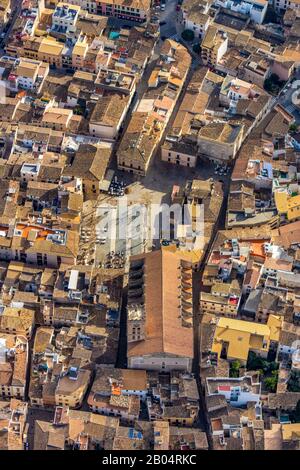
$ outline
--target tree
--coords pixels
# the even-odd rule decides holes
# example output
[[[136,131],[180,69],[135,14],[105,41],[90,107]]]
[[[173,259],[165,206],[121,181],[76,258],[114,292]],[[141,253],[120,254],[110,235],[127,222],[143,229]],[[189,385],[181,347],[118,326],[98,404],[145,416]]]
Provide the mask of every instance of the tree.
[[[267,10],[264,21],[264,24],[271,23],[275,23],[280,24],[280,19],[279,15],[277,15],[276,11],[275,11],[273,6],[269,5],[268,4]]]
[[[299,375],[292,371],[288,382],[288,391],[291,392],[300,392],[300,379]]]
[[[292,414],[293,421],[297,423],[300,423],[300,400],[298,400],[296,407],[293,413]]]
[[[267,365],[267,371],[277,371],[279,367],[278,363],[275,361],[269,362],[265,361]]]
[[[267,78],[264,83],[264,87],[266,91],[273,93],[277,92],[276,91],[276,87],[270,78]]]
[[[250,370],[257,370],[261,371],[262,376],[263,375],[270,372],[275,371],[278,369],[278,364],[274,361],[270,362],[258,356],[252,351],[250,351],[249,354],[247,364],[247,369]]]
[[[194,37],[194,32],[191,30],[187,29],[183,31],[181,35],[184,40],[188,42],[193,41]]]
[[[298,129],[298,125],[296,123],[292,123],[294,124],[291,124],[289,128],[290,132],[296,132]]]
[[[256,355],[253,351],[250,351],[249,354],[247,364],[247,369],[250,370],[260,370],[260,369],[264,370],[265,368],[264,360],[260,357]]]
[[[278,75],[274,73],[272,73],[269,78],[270,78],[270,79],[274,84],[278,84],[280,83],[280,79]]]
[[[272,393],[275,393],[276,391],[278,379],[278,372],[279,371],[276,370],[272,371],[271,376],[266,378],[264,381],[265,388]]]
[[[79,106],[76,106],[74,109],[74,114],[79,115],[83,116],[82,115],[84,114],[84,110]]]
[[[230,372],[230,377],[235,378],[239,377],[239,370],[241,366],[240,362],[237,360],[236,360],[231,363]]]
[[[276,94],[278,93],[285,83],[284,81],[280,80],[280,79],[278,75],[273,73],[265,80],[264,85],[265,90],[271,93]]]
[[[193,45],[193,50],[196,54],[200,54],[201,52],[201,47],[199,43]]]

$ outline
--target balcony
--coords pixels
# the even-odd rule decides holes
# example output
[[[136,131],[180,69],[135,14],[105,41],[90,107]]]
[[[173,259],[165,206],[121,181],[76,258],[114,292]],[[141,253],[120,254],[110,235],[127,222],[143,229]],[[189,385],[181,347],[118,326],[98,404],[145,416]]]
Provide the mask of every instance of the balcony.
[[[192,319],[188,319],[182,318],[182,324],[184,327],[191,328],[193,327],[193,321]]]
[[[182,308],[191,309],[193,309],[193,305],[192,302],[188,302],[183,299],[181,299],[181,304]]]

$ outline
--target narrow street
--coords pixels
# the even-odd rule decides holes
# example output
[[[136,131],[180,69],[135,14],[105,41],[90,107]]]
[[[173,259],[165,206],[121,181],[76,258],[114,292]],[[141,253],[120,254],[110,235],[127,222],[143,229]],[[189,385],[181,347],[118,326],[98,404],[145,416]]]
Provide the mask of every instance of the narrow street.
[[[160,20],[161,22],[165,22],[165,24],[162,24],[160,28],[160,32],[162,39],[167,38],[171,38],[177,34],[177,24],[176,26],[178,13],[176,10],[177,0],[166,0],[166,2],[165,11],[161,11],[160,14]]]
[[[28,450],[33,450],[34,448],[34,431],[35,423],[37,420],[49,422],[52,422],[54,418],[54,409],[36,408],[29,407],[27,418],[27,421],[29,425],[28,432]]]
[[[22,9],[22,1],[18,0],[12,0],[12,4],[11,9],[12,13],[8,23],[8,27],[6,31],[5,32],[5,36],[2,41],[0,51],[0,56],[4,55],[5,51],[5,47],[7,44],[8,39],[15,22],[19,15]]]
[[[127,284],[128,280],[128,274],[125,274],[123,294],[122,298],[122,302],[120,318],[120,327],[119,344],[116,365],[117,368],[127,368],[127,328],[126,324],[127,320],[127,292],[128,288]]]
[[[205,399],[203,393],[203,385],[200,372],[201,354],[201,312],[199,308],[199,302],[203,272],[216,236],[219,230],[225,229],[226,212],[227,208],[227,200],[229,189],[230,174],[228,180],[228,184],[224,185],[224,192],[223,203],[217,220],[215,225],[213,234],[207,248],[199,271],[193,273],[193,300],[194,322],[193,326],[194,328],[194,357],[193,370],[197,383],[200,400],[199,423],[200,427],[207,433],[208,440],[210,447],[209,436],[209,429],[205,408]]]
[[[125,118],[122,125],[122,130],[114,147],[114,155],[116,156],[118,148],[122,139],[122,138],[126,131],[130,122],[132,113],[135,109],[138,103],[147,89],[148,81],[155,66],[157,60],[160,54],[160,50],[163,42],[159,40],[155,46],[154,51],[145,69],[142,77],[137,84],[135,94],[132,100]],[[115,156],[112,162],[113,169],[117,169],[117,160]]]
[[[300,90],[300,73],[298,70],[295,75],[295,79],[293,82],[289,81],[284,87],[277,98],[277,102],[283,106],[290,113],[294,116],[295,120],[298,125],[300,124],[300,113],[298,108],[294,105],[294,100]]]

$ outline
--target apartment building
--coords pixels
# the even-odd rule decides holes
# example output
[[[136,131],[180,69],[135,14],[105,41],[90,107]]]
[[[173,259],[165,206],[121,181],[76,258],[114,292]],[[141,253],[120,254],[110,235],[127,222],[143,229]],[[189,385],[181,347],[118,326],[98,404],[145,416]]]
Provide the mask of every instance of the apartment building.
[[[24,263],[17,261],[11,261],[7,268],[6,274],[3,280],[2,289],[3,294],[9,302],[13,300],[15,294],[22,292],[28,293],[32,293],[35,295],[42,295],[43,284],[45,280],[43,277],[43,267],[36,267],[32,265],[27,265]],[[31,319],[28,323],[28,331],[30,334],[30,329]],[[18,315],[19,310],[17,309],[15,313]],[[21,320],[23,316],[20,314]]]
[[[53,38],[49,37],[40,39],[42,40],[37,41],[38,47],[36,54],[36,58],[44,62],[47,62],[50,66],[58,68],[62,68],[63,64],[62,60],[63,54],[64,44],[60,43]]]
[[[18,336],[23,336],[30,340],[33,330],[35,323],[35,311],[31,309],[26,308],[8,307],[4,307],[1,313],[0,318],[0,331],[4,333],[10,334],[14,334]]]
[[[78,70],[83,70],[85,67],[85,59],[89,48],[88,43],[84,40],[78,40],[75,44],[71,54],[72,60],[71,64],[65,63],[64,65],[66,66],[71,65],[73,69]]]
[[[291,223],[296,222],[300,219],[300,194],[292,194],[286,189],[282,188],[278,188],[274,193],[275,202],[277,210],[283,222],[287,222]]]
[[[296,365],[298,361],[297,362],[298,357],[296,355],[299,349],[298,343],[300,335],[300,326],[283,320],[279,340],[279,344],[278,349],[279,357],[287,357],[292,358],[292,355],[295,360],[293,365]]]
[[[261,399],[261,383],[254,380],[252,376],[244,376],[239,378],[215,377],[210,377],[206,378],[206,388],[208,397],[213,396],[223,395],[229,404],[234,407],[240,407],[247,406],[248,402],[252,402],[258,405]]]
[[[58,381],[57,386],[55,390],[55,404],[58,406],[65,406],[73,408],[77,408],[80,407],[89,385],[91,377],[91,371],[82,369],[76,366],[70,366],[67,371],[62,373]]]
[[[208,449],[208,445],[206,433],[193,428],[184,427],[180,428],[179,427],[170,425],[169,422],[163,421],[154,421],[153,425],[154,433],[156,437],[154,443],[154,451],[191,449],[206,450]]]
[[[229,9],[233,12],[240,13],[244,15],[249,15],[252,21],[257,24],[262,24],[264,20],[267,10],[268,4],[268,0],[243,0],[239,2],[232,0],[217,0],[213,3],[217,6]]]
[[[63,132],[52,130],[46,128],[25,123],[20,123],[16,132],[15,143],[21,147],[24,147],[32,151],[34,155],[39,154],[39,155],[49,152],[61,153],[65,136]]]
[[[224,80],[221,86],[219,98],[222,105],[226,106],[230,105],[231,100],[235,102],[243,99],[250,99],[257,95],[259,90],[252,84],[243,80],[227,75]]]
[[[12,91],[17,91],[20,89],[32,91],[38,93],[41,91],[44,81],[47,76],[49,72],[49,65],[43,62],[26,59],[20,59],[18,65],[14,68],[12,70],[8,78],[8,84]]]
[[[244,128],[243,124],[233,124],[225,122],[213,122],[208,124],[200,129],[197,138],[198,149],[199,153],[204,155],[213,161],[229,162],[234,160],[242,144],[244,135]]]
[[[55,267],[59,266],[61,262],[69,264],[74,264],[77,255],[78,245],[78,233],[68,230],[52,229],[48,226],[44,226],[37,224],[31,224],[26,222],[24,223],[16,224],[15,228],[9,227],[5,227],[0,242],[0,255],[1,259],[10,260],[16,260],[36,264],[40,266],[45,265],[51,267]]]
[[[203,313],[210,313],[227,317],[236,318],[240,304],[241,298],[241,290],[238,284],[233,282],[228,283],[216,282],[211,288],[210,292],[200,292],[200,308]]]
[[[56,326],[42,326],[37,329],[33,348],[29,392],[30,403],[34,406],[52,407],[57,406],[67,406],[75,408],[80,405],[92,378],[92,371],[95,363],[102,364],[111,364],[115,362],[117,351],[117,342],[119,330],[117,326],[109,326],[97,327],[93,322],[94,317],[90,317],[88,323],[85,316],[85,321],[80,319],[70,324],[65,320],[60,323],[51,322]],[[105,326],[106,314],[106,308],[97,311],[98,318]],[[41,314],[45,306],[49,303],[53,308],[53,313],[62,308],[58,305],[45,301],[41,304]],[[90,312],[95,312],[95,306],[91,307]],[[83,315],[87,313],[85,308]],[[47,318],[43,321],[47,324]],[[66,308],[70,307],[66,303]]]
[[[23,336],[19,336],[11,334],[0,333],[0,393],[2,397],[6,399],[15,398],[23,400],[25,399],[25,392],[27,372],[28,362],[28,344],[27,339]]]
[[[281,426],[282,446],[282,450],[289,450],[293,447],[297,451],[300,447],[300,428],[299,423],[290,423],[288,424],[284,424]]]
[[[211,5],[211,1],[203,0],[202,1],[196,0],[184,0],[181,6],[182,24],[185,28],[193,31],[196,37],[202,39],[206,32],[211,21],[211,17],[209,15],[209,9]]]
[[[149,18],[150,4],[150,0],[131,0],[128,2],[124,0],[76,0],[70,0],[67,2],[71,5],[77,5],[93,14],[119,18],[141,23],[145,22]],[[55,6],[59,3],[58,0],[48,0],[50,6]]]
[[[275,9],[275,10],[279,12],[279,13],[283,13],[287,10],[289,9],[298,10],[300,7],[300,2],[297,0],[275,0],[273,1]]]
[[[115,1],[111,0],[96,0],[97,6],[97,14],[108,16],[112,16],[121,19],[125,19],[136,22],[141,23],[145,22],[149,18],[150,4],[150,0],[131,0],[128,2],[124,0],[119,0]]]
[[[169,140],[166,140],[161,148],[161,159],[170,163],[190,168],[195,168],[197,163],[198,157],[197,150],[194,144],[188,142],[188,140],[183,139],[178,142],[173,142]]]
[[[195,378],[193,374],[180,371],[173,371],[169,373],[153,371],[149,371],[148,375],[151,395],[147,397],[147,408],[149,417],[154,423],[158,420],[164,422],[168,422],[170,426],[182,426],[183,433],[185,428],[194,425],[199,413],[199,395]]]
[[[267,357],[270,347],[275,344],[278,344],[281,326],[281,321],[276,315],[270,315],[267,324],[259,324],[235,319],[231,319],[222,317],[216,320],[216,327],[211,352],[218,358],[225,358],[230,361],[234,360],[238,360],[243,364],[247,363],[249,351],[253,351],[262,357]]]
[[[128,109],[130,102],[129,97],[116,94],[108,95],[100,99],[96,104],[89,121],[89,131],[92,136],[113,140],[117,138]]]
[[[272,63],[271,72],[275,74],[279,77],[280,80],[284,81],[288,81],[292,76],[296,68],[295,62],[293,60],[289,60],[284,57],[282,57],[278,54],[273,60]],[[299,12],[300,14],[300,9]]]
[[[209,94],[205,88],[206,80],[213,73],[205,70],[198,70],[194,72],[188,86],[174,120],[172,126],[167,135],[165,141],[161,147],[161,159],[170,163],[193,168],[196,166],[198,158],[198,149],[193,127],[194,120],[198,117],[204,114],[209,100]]]
[[[55,408],[54,419],[49,421],[36,420],[34,430],[34,437],[33,450],[89,450],[112,449],[114,444],[114,440],[120,426],[118,418],[103,416],[81,410],[76,410],[59,406]],[[125,428],[127,431],[127,435],[130,428]]]
[[[98,413],[121,418],[122,421],[133,422],[139,418],[140,408],[140,400],[145,400],[148,388],[148,384],[146,371],[142,370],[125,370],[109,367],[104,367],[98,366],[96,370],[96,375],[88,399],[88,403],[92,411]]]
[[[152,157],[159,143],[165,128],[170,118],[181,90],[185,82],[191,62],[191,58],[186,48],[173,40],[167,39],[162,46],[160,56],[156,62],[155,67],[148,81],[148,88],[141,99],[136,109],[133,113],[127,129],[121,140],[120,144],[117,151],[118,167],[120,169],[143,176],[146,174]]]
[[[223,56],[227,52],[228,44],[228,40],[227,33],[218,30],[217,26],[210,25],[206,31],[201,44],[201,57],[204,64],[211,67],[215,66],[219,63]]]
[[[288,258],[290,257],[283,258],[277,257],[277,253],[274,257],[270,256],[266,257],[265,263],[262,267],[262,275],[265,276],[270,276],[275,277],[280,273],[292,273],[293,269],[293,257]]]
[[[76,30],[76,24],[78,20],[80,11],[80,6],[71,6],[69,3],[59,2],[56,7],[52,16],[52,21],[51,32],[55,34],[55,33],[60,34],[66,34],[67,37],[72,35]]]
[[[28,424],[27,420],[28,412],[28,403],[13,398],[9,401],[1,401],[0,404],[1,428],[1,451],[5,450],[8,451],[23,451],[28,442]]]
[[[247,61],[243,65],[243,66],[238,73],[241,78],[246,81],[257,85],[263,88],[266,79],[270,76],[271,72],[271,64],[267,57],[265,53],[260,52],[251,55]]]
[[[80,145],[70,166],[64,168],[63,175],[65,181],[70,181],[79,178],[81,179],[83,192],[86,199],[96,199],[100,193],[100,186],[105,176],[109,162],[110,162],[112,151],[111,145],[103,142],[96,147],[96,146],[89,144],[80,144]]]
[[[73,115],[73,111],[69,109],[62,108],[56,107],[48,107],[45,111],[42,118],[41,122],[43,127],[50,128],[57,131],[65,131],[69,128],[71,120]]]

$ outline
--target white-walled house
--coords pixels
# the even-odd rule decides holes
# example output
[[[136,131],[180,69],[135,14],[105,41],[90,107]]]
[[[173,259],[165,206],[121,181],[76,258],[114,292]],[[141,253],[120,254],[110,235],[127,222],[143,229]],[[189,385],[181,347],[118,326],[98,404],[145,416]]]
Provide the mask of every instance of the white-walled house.
[[[8,85],[11,90],[16,91],[20,89],[32,91],[39,93],[43,85],[44,81],[47,76],[49,72],[49,64],[37,60],[27,59],[22,58],[16,65],[9,75],[8,80]]]
[[[261,24],[263,23],[266,13],[268,5],[268,0],[215,0],[215,5],[225,8],[237,13],[243,14],[249,16],[254,23]]]
[[[239,378],[217,377],[207,377],[206,382],[207,396],[216,395],[223,395],[228,403],[234,407],[242,407],[246,406],[248,402],[255,402],[257,405],[260,401],[261,389],[261,384],[254,381],[252,376],[244,376]]]
[[[95,107],[91,116],[89,124],[89,133],[93,136],[111,140],[116,139],[119,131],[124,120],[130,103],[130,96],[121,96],[117,94],[113,94],[100,98]]]
[[[182,4],[181,9],[182,18],[181,22],[184,28],[194,31],[195,37],[202,39],[210,24],[212,20],[208,13],[210,4],[210,2],[194,0],[184,0]]]

